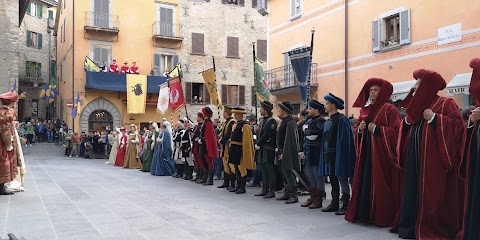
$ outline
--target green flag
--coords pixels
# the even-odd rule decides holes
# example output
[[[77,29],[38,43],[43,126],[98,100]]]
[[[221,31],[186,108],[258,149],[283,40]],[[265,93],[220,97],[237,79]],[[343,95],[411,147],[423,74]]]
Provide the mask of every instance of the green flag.
[[[255,85],[257,97],[257,100],[261,102],[266,100],[270,101],[271,94],[268,88],[268,86],[264,78],[264,71],[262,66],[262,62],[260,60],[256,59],[255,64],[255,81],[256,79]]]

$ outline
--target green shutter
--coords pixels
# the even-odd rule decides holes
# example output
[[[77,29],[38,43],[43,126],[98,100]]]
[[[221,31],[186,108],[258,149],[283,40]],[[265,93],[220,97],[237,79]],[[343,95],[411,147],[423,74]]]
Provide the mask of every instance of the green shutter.
[[[31,37],[31,32],[27,30],[27,47],[30,47]]]
[[[41,18],[42,18],[43,10],[43,4],[39,3],[38,6],[38,12],[39,10],[38,17]]]
[[[28,3],[27,10],[27,14],[31,15],[31,3]]]
[[[53,20],[53,11],[52,10],[48,10],[48,12],[49,16],[48,16],[50,20]]]
[[[42,34],[37,34],[38,38],[38,49],[42,49]]]
[[[26,67],[25,68],[26,72],[26,76],[29,76],[29,72],[30,66],[30,64],[31,66],[30,61],[26,61]]]

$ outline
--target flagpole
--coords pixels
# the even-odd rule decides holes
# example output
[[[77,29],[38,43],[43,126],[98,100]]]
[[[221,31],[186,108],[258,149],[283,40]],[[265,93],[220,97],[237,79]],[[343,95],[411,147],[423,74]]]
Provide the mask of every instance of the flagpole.
[[[216,71],[215,60],[214,56],[212,56],[213,68],[215,74],[215,78],[214,82],[218,89],[216,74]],[[217,95],[216,102],[217,100],[216,104],[218,113],[218,117],[220,120],[220,112],[219,99],[220,96],[218,96],[218,92],[217,90]]]
[[[181,77],[181,63],[178,63],[179,67],[180,65],[180,70],[177,69],[178,73],[178,76],[180,84],[182,87],[182,94],[184,101],[184,106],[186,114],[187,119],[190,120],[188,113],[188,111],[186,103],[185,95],[183,89]],[[180,120],[179,118],[178,120]]]
[[[258,115],[257,100],[258,102],[257,95],[257,84],[256,73],[255,69],[256,55],[255,42],[252,42],[253,48],[253,64],[254,82],[254,96],[255,114],[255,122],[257,123],[258,119]]]
[[[310,55],[308,75],[307,90],[307,102],[306,106],[308,109],[308,103],[310,96],[310,86],[312,71],[311,72],[312,67],[313,57],[314,37],[315,32],[314,28],[312,28],[311,33],[311,38]]]

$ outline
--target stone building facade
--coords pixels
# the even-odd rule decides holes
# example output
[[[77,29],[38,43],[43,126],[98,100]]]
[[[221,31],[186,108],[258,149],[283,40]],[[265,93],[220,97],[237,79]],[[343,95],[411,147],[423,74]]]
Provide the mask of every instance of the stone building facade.
[[[18,35],[18,88],[19,92],[25,92],[25,98],[20,100],[18,106],[19,119],[23,119],[27,117],[36,118],[52,118],[54,111],[54,103],[49,103],[49,99],[43,99],[39,96],[43,87],[52,77],[55,78],[55,68],[50,67],[55,65],[55,40],[52,34],[52,28],[54,24],[56,12],[56,2],[52,0],[31,0],[28,7]]]
[[[0,30],[1,28],[0,41],[0,90],[1,93],[11,90],[14,82],[18,80],[18,68],[19,54],[18,50],[19,44],[19,1],[4,0],[0,0]]]
[[[216,107],[210,104],[210,98],[204,84],[201,72],[213,67],[212,57],[216,58],[215,62],[218,91],[224,105],[239,105],[246,108],[250,114],[255,114],[253,95],[254,77],[252,44],[254,41],[257,49],[257,55],[261,60],[266,61],[267,51],[267,17],[260,14],[258,10],[262,7],[254,0],[225,0],[197,1],[182,1],[180,17],[180,34],[183,40],[179,58],[182,65],[184,74],[182,81],[189,115],[194,121],[196,113],[200,111],[203,106],[210,106],[214,111],[214,118],[218,118]],[[194,96],[203,98],[203,103],[194,103]]]

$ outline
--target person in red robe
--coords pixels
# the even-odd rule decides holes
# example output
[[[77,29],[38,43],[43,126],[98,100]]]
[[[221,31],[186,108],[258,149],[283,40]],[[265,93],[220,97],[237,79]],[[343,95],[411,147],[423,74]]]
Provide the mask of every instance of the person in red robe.
[[[116,58],[115,57],[112,61],[112,64],[110,64],[109,71],[111,73],[118,73],[118,66],[116,62]]]
[[[464,129],[463,121],[458,107],[453,99],[438,96],[437,92],[446,88],[446,82],[440,74],[430,70],[421,69],[414,71],[413,76],[418,81],[400,106],[406,108],[406,116],[403,121],[400,131],[397,149],[399,164],[404,170],[403,189],[400,212],[391,231],[398,231],[400,238],[409,239],[454,239],[460,231],[461,214],[459,210],[463,202],[461,194],[463,190],[459,187],[458,168],[461,152],[462,136]]]
[[[21,160],[18,154],[19,154],[21,146],[18,145],[17,136],[15,133],[15,126],[13,122],[17,117],[15,109],[15,105],[19,98],[19,94],[12,92],[9,92],[0,94],[0,100],[2,104],[0,108],[0,195],[10,195],[15,193],[9,190],[5,185],[7,183],[13,181],[18,173],[17,167],[22,167]]]
[[[463,229],[459,235],[462,240],[476,240],[480,239],[480,154],[480,126],[479,128],[480,115],[480,58],[471,59],[470,65],[473,69],[473,72],[469,89],[470,93],[474,98],[477,106],[475,110],[473,110],[469,118],[463,141],[464,148],[458,174],[465,184],[465,207],[463,216]]]
[[[127,145],[128,141],[128,136],[129,135],[125,134],[125,128],[121,127],[123,128],[120,128],[121,133],[120,134],[120,140],[117,152],[117,154],[114,166],[124,167],[124,161],[126,150]]]
[[[396,211],[399,207],[400,191],[401,185],[400,174],[401,176],[400,168],[397,163],[396,148],[398,136],[398,131],[401,124],[401,118],[399,112],[396,107],[388,103],[388,101],[393,91],[393,87],[391,83],[383,79],[377,78],[370,78],[365,84],[353,106],[361,108],[359,117],[355,129],[355,142],[357,157],[352,189],[352,197],[346,213],[345,219],[350,222],[363,222],[382,227],[391,226],[394,222]]]
[[[197,141],[200,145],[200,154],[202,161],[204,167],[208,167],[208,175],[205,175],[202,181],[205,185],[213,185],[214,169],[213,159],[219,157],[219,151],[217,143],[218,141],[217,136],[215,132],[213,123],[211,119],[213,112],[209,107],[205,107],[201,109],[204,116],[204,122],[201,129],[200,139]]]
[[[132,62],[133,65],[134,66],[130,67],[129,73],[132,74],[139,74],[139,68],[136,64],[137,60],[136,60]]]
[[[121,67],[121,73],[124,74],[128,74],[130,73],[129,70],[130,69],[128,65],[128,61],[129,60],[125,59],[124,66]]]
[[[202,162],[202,160],[200,154],[200,145],[199,143],[202,126],[204,122],[204,116],[202,112],[198,112],[200,113],[197,113],[197,124],[194,129],[192,139],[193,139],[192,144],[193,145],[192,152],[194,159],[194,164],[196,171],[196,176],[190,181],[194,181],[195,183],[199,183],[203,180],[203,176],[207,174],[206,173],[205,167]]]

